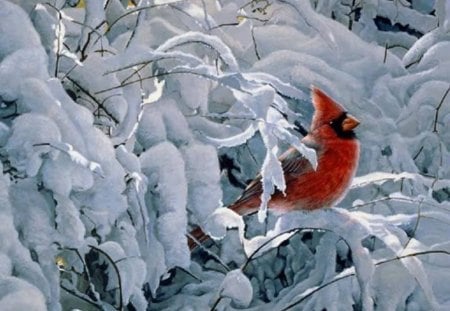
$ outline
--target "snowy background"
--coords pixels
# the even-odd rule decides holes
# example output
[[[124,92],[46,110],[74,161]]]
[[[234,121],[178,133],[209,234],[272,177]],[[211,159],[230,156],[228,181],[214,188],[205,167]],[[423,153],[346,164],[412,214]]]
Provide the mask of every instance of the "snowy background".
[[[129,1],[109,0],[0,0],[0,158],[3,171],[0,180],[0,305],[3,310],[450,310],[450,96],[450,0],[153,0]],[[314,163],[316,155],[300,143],[293,124],[308,128],[312,112],[309,89],[313,83],[341,103],[362,122],[356,131],[363,147],[357,177],[345,200],[329,211],[296,212],[277,218],[269,213],[261,224],[255,216],[244,219],[222,208],[233,201],[259,171],[265,180],[267,200],[274,187],[285,187],[277,157],[288,145],[294,145]],[[198,224],[219,240],[190,254],[186,234]]]

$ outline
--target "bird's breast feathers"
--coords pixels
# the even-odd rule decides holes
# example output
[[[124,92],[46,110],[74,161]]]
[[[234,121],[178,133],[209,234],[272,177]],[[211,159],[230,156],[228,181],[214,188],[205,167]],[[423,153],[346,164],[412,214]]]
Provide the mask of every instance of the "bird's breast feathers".
[[[359,156],[359,144],[356,139],[343,141],[329,142],[326,149],[318,150],[318,165],[316,170],[310,170],[304,174],[301,178],[286,178],[287,186],[286,196],[280,193],[275,194],[269,204],[274,210],[281,210],[285,211],[292,210],[312,210],[325,207],[330,207],[339,202],[345,195],[355,173]]]

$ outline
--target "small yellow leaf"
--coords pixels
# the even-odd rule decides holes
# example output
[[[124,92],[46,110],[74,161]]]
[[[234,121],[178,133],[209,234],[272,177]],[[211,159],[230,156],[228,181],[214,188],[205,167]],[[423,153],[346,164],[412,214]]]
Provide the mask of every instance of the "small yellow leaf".
[[[240,16],[237,16],[237,21],[240,23],[244,21],[245,21],[246,17],[242,15],[238,15]]]
[[[61,256],[57,256],[55,259],[55,262],[58,267],[60,270],[64,270],[67,265],[67,263],[65,259]]]
[[[85,1],[84,0],[80,0],[77,5],[76,8],[85,8]]]

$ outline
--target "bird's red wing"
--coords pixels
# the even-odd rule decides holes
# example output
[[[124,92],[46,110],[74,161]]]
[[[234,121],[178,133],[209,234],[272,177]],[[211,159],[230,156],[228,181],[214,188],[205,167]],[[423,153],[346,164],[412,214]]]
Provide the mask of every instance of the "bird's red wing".
[[[293,177],[297,177],[308,172],[311,172],[313,169],[310,163],[300,152],[293,148],[291,148],[279,157],[280,159],[286,182],[288,184],[289,179]]]
[[[258,174],[255,179],[250,182],[247,187],[242,194],[230,207],[234,211],[242,215],[250,213],[256,210],[259,206],[260,195],[261,195],[263,191],[262,186],[261,180],[261,176],[262,175]],[[249,209],[247,212],[247,208],[253,208],[251,210]],[[256,205],[254,210],[253,205]]]
[[[256,178],[249,184],[242,195],[229,207],[241,215],[251,213],[257,210],[260,204],[260,197],[263,191],[260,174],[258,174]],[[308,160],[304,157],[294,148],[291,148],[278,158],[280,159],[287,186],[289,184],[290,180],[312,170],[313,170]],[[276,190],[275,194],[280,191]]]

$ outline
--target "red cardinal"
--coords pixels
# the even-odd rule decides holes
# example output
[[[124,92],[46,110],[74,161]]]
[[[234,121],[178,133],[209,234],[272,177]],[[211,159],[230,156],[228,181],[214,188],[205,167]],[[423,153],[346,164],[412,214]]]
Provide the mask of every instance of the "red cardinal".
[[[318,88],[312,87],[312,100],[315,110],[310,131],[302,140],[304,144],[316,150],[318,163],[315,171],[311,165],[297,150],[291,147],[280,158],[286,182],[286,189],[285,194],[279,191],[275,192],[268,204],[269,209],[282,213],[297,210],[313,210],[321,208],[331,207],[342,199],[349,187],[357,169],[359,157],[359,143],[352,129],[359,125],[359,121],[345,111],[343,107]],[[243,193],[229,208],[241,215],[246,215],[257,211],[261,202],[262,187],[261,176],[257,176],[248,186]],[[201,242],[205,241],[208,237],[198,228],[191,232],[192,236]],[[189,245],[192,250],[196,245],[193,241],[189,241]]]

